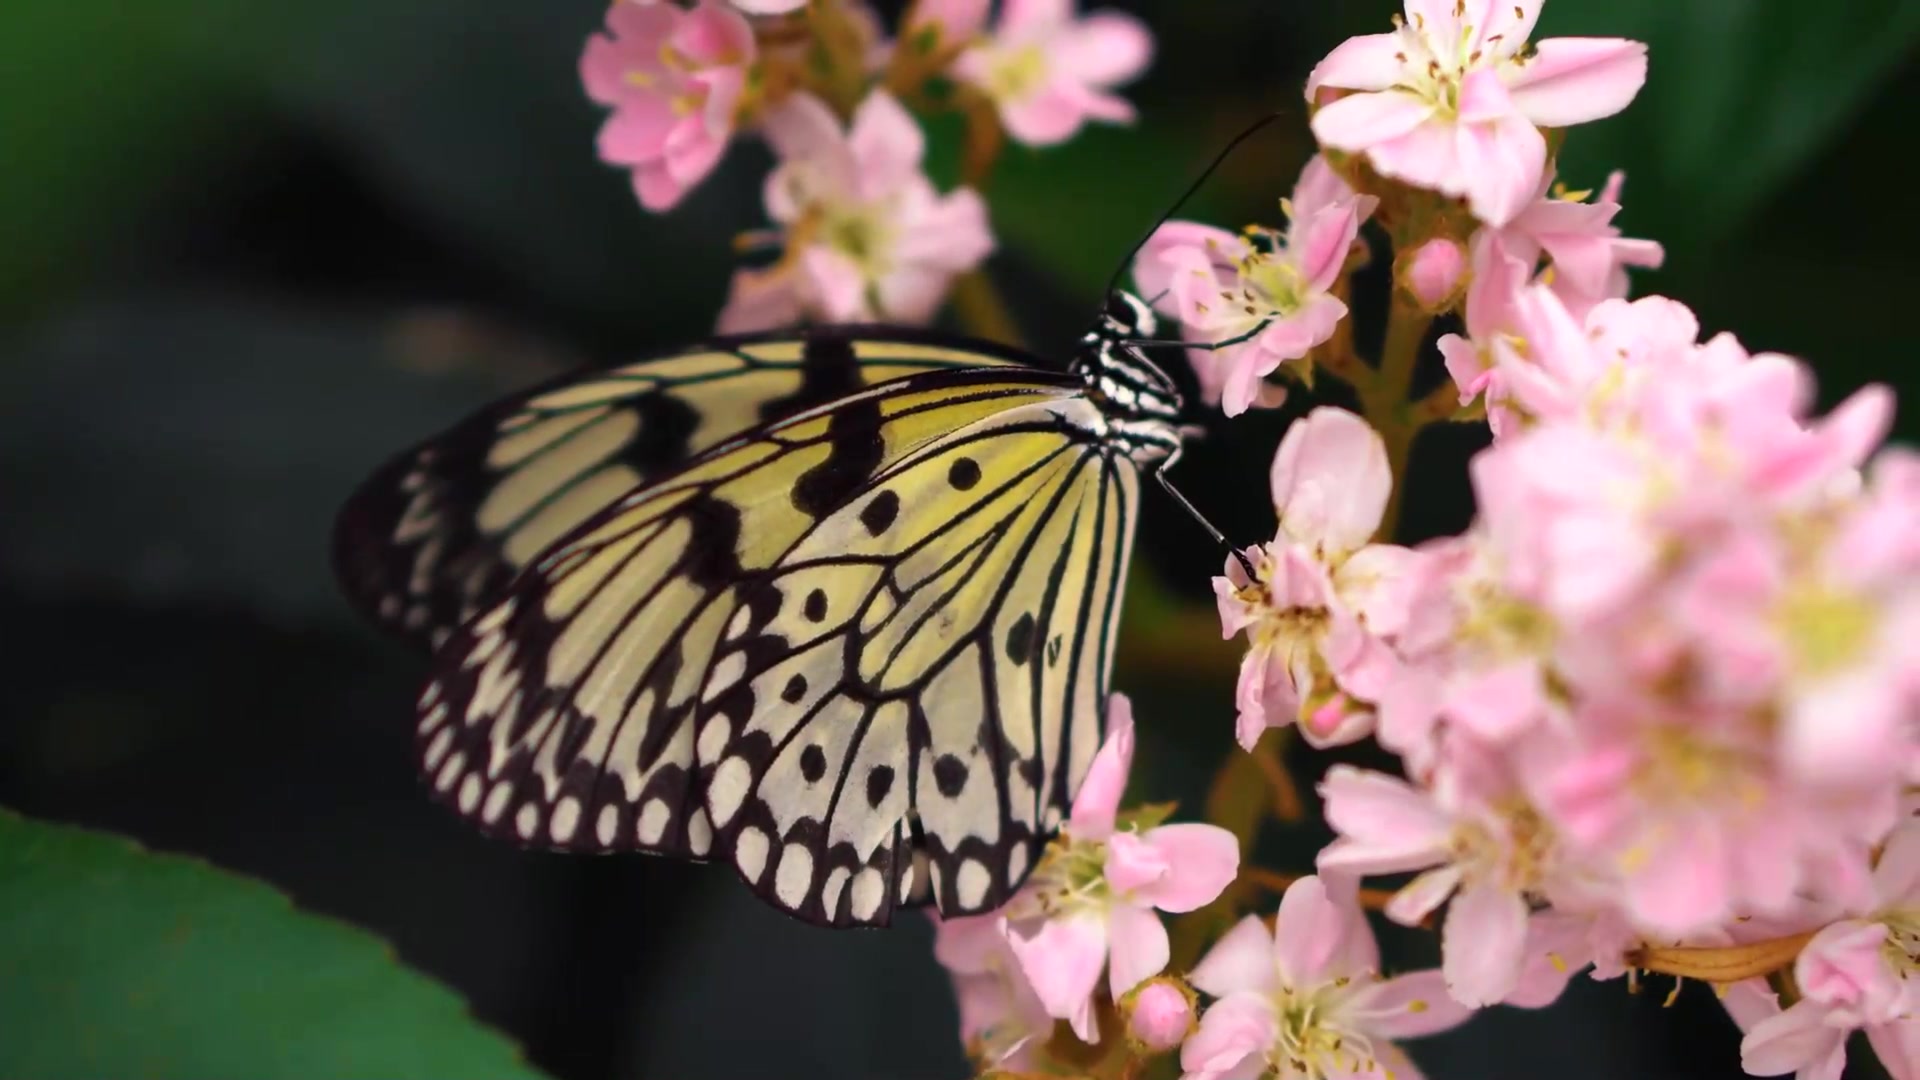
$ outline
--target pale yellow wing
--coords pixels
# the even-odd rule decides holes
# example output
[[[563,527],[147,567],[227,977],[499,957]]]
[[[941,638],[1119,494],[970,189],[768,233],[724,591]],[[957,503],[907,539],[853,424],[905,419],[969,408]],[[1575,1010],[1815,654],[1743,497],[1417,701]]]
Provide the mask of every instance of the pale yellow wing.
[[[766,577],[747,584],[698,697],[695,754],[712,822],[743,879],[769,901],[808,921],[835,926],[886,924],[897,903],[929,898],[947,916],[998,908],[1018,888],[1067,807],[1098,746],[1117,611],[1137,501],[1136,466],[1105,437],[1105,423],[1090,400],[1075,397],[1018,404],[930,442],[874,475],[841,509],[811,525]]]
[[[697,770],[692,714],[724,631],[741,602],[755,603],[750,586],[879,476],[956,430],[1027,405],[1074,399],[1079,384],[1049,373],[1004,368],[940,370],[899,378],[720,444],[666,479],[617,499],[545,550],[496,600],[444,642],[419,705],[418,747],[433,793],[486,831],[524,843],[579,850],[647,849],[705,858],[717,848]]]

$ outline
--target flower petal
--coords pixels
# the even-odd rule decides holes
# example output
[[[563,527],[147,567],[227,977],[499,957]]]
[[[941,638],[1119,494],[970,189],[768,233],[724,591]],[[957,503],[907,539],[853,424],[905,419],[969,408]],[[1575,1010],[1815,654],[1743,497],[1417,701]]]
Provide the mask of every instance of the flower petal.
[[[1107,735],[1089,769],[1075,798],[1069,819],[1074,835],[1087,839],[1105,839],[1112,831],[1114,818],[1124,793],[1130,771],[1134,745],[1134,725],[1130,699],[1124,694],[1116,692],[1109,695],[1107,706]]]
[[[1273,461],[1270,478],[1271,493],[1283,532],[1294,541],[1341,556],[1357,550],[1368,542],[1379,525],[1392,488],[1392,476],[1382,439],[1366,421],[1346,410],[1322,406],[1290,426]]]
[[[847,139],[855,166],[861,201],[876,201],[893,193],[906,183],[921,176],[920,166],[924,153],[924,135],[920,126],[894,97],[881,89],[868,95],[855,111]]]
[[[1107,957],[1108,931],[1106,919],[1096,912],[1083,912],[1070,917],[1046,920],[1033,927],[1008,926],[1007,941],[1026,978],[1050,1016],[1060,1019],[1070,1019],[1087,1004],[1095,990]]]
[[[1404,46],[1398,34],[1392,32],[1352,37],[1341,43],[1312,69],[1306,84],[1305,94],[1308,101],[1314,101],[1321,86],[1360,91],[1384,91],[1400,82],[1405,71]]]
[[[1274,965],[1272,935],[1258,916],[1248,915],[1217,941],[1187,976],[1191,985],[1217,998],[1243,992],[1265,995],[1277,988],[1277,971]]]
[[[1360,973],[1341,969],[1355,929],[1354,913],[1349,913],[1330,899],[1327,888],[1318,876],[1307,876],[1294,882],[1284,893],[1275,923],[1274,957],[1282,984],[1292,987],[1307,987]],[[1359,932],[1367,933],[1362,921]]]
[[[1627,106],[1645,83],[1647,72],[1647,48],[1644,43],[1618,38],[1553,38],[1534,43],[1534,55],[1519,69],[1508,66],[1506,82],[1514,107],[1534,124],[1545,127],[1563,127],[1611,116]]]
[[[1341,764],[1331,767],[1319,787],[1326,821],[1342,839],[1320,853],[1319,867],[1364,874],[1394,873],[1425,868],[1445,859],[1452,824],[1427,794],[1390,775]]]
[[[1449,996],[1444,978],[1439,970],[1427,969],[1398,976],[1376,985],[1359,1005],[1367,1013],[1367,1028],[1370,1033],[1394,1039],[1423,1037],[1456,1027],[1470,1018],[1474,1010]]]
[[[1847,1028],[1830,1024],[1826,1008],[1810,1001],[1801,1001],[1785,1011],[1760,1021],[1749,1030],[1741,1045],[1742,1067],[1750,1075],[1769,1076],[1795,1072],[1798,1080],[1839,1080],[1844,1066],[1844,1048]]]
[[[1140,901],[1167,912],[1182,913],[1191,911],[1210,903],[1220,895],[1237,875],[1240,856],[1238,839],[1227,830],[1214,825],[1196,822],[1165,825],[1149,830],[1141,839],[1157,852],[1166,872],[1154,881],[1137,888],[1136,895]]]
[[[1434,107],[1411,94],[1395,90],[1352,94],[1321,107],[1313,115],[1310,126],[1317,140],[1324,146],[1347,151],[1363,151],[1409,134],[1430,121],[1434,114]]]
[[[1501,888],[1497,882],[1474,882],[1453,897],[1443,928],[1443,967],[1448,988],[1455,999],[1470,1007],[1499,1004],[1513,991],[1521,971],[1527,932],[1528,905],[1518,891]]]
[[[1159,917],[1150,909],[1121,902],[1113,905],[1109,912],[1109,993],[1115,1002],[1140,983],[1164,970],[1170,956],[1168,935]]]
[[[1131,81],[1150,65],[1154,49],[1153,35],[1139,19],[1118,11],[1096,11],[1090,13],[1056,38],[1050,50],[1049,60],[1076,81],[1095,86],[1112,86]]]
[[[1240,992],[1217,1002],[1202,1013],[1199,1030],[1182,1045],[1180,1059],[1184,1080],[1250,1080],[1264,1072],[1265,1053],[1279,1034],[1279,1021],[1272,1003],[1262,995]]]

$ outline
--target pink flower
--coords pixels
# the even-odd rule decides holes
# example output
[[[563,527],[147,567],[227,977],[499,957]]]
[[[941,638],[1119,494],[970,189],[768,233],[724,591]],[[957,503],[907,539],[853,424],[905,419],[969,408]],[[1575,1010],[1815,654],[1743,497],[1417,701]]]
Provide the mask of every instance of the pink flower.
[[[771,15],[788,13],[796,11],[805,6],[808,0],[729,0],[735,7],[746,13],[757,15]]]
[[[1699,328],[1691,313],[1674,301],[1659,299],[1657,312],[1643,303],[1597,318],[1592,313],[1603,301],[1626,296],[1628,266],[1658,267],[1665,255],[1658,243],[1621,238],[1610,222],[1620,207],[1614,199],[1624,176],[1616,171],[1600,201],[1591,204],[1569,197],[1542,196],[1504,228],[1482,228],[1474,234],[1471,253],[1473,272],[1465,300],[1466,336],[1445,335],[1438,344],[1465,403],[1484,394],[1496,437],[1516,428],[1516,415],[1506,393],[1507,382],[1525,372],[1525,358],[1538,354],[1552,360],[1564,354],[1612,356],[1617,347],[1650,334],[1679,349],[1692,348]],[[1603,354],[1599,343],[1566,349],[1560,340],[1533,344],[1533,337],[1558,331],[1546,302],[1527,298],[1535,281],[1549,284],[1562,322],[1577,328],[1580,324],[1629,323],[1626,327],[1601,328],[1609,337]],[[1544,255],[1552,264],[1536,277],[1536,268]],[[1598,367],[1608,370],[1620,365],[1603,362]]]
[[[1441,1032],[1462,1023],[1471,1012],[1448,997],[1436,971],[1422,971],[1382,981],[1378,977],[1378,950],[1350,886],[1336,886],[1311,875],[1292,884],[1283,897],[1272,934],[1257,916],[1245,918],[1216,943],[1189,976],[1194,986],[1219,999],[1202,1013],[1200,1028],[1182,1047],[1183,1080],[1240,1080],[1262,1075],[1297,1080],[1376,1074],[1416,1080],[1422,1075],[1391,1040]]]
[[[1188,350],[1206,400],[1220,403],[1227,416],[1235,416],[1263,400],[1264,377],[1329,339],[1347,312],[1346,304],[1329,292],[1342,273],[1361,224],[1377,204],[1376,198],[1356,196],[1320,157],[1315,157],[1306,167],[1287,207],[1289,226],[1285,233],[1252,228],[1243,236],[1191,222],[1171,222],[1154,232],[1134,262],[1133,273],[1143,295],[1154,299],[1157,308],[1181,321],[1187,341],[1208,343],[1213,348]]]
[[[1552,835],[1537,811],[1510,792],[1464,792],[1464,783],[1448,783],[1439,792],[1423,792],[1384,774],[1335,765],[1321,785],[1327,822],[1341,835],[1317,857],[1322,873],[1381,874],[1425,870],[1393,897],[1386,913],[1404,925],[1417,925],[1452,896],[1443,928],[1443,974],[1450,994],[1465,1005],[1482,1006],[1501,1002],[1517,989],[1526,955],[1530,899],[1544,898],[1550,866]]]
[[[994,100],[1006,130],[1017,141],[1037,147],[1067,141],[1089,120],[1126,124],[1135,116],[1130,103],[1108,91],[1137,77],[1149,64],[1153,47],[1152,35],[1140,21],[1121,12],[1101,11],[1076,19],[1074,0],[1004,0],[994,35],[962,53],[952,69],[958,78],[979,88]]]
[[[970,1057],[984,1068],[1024,1069],[1034,1066],[1033,1049],[1051,1033],[1053,1022],[1024,976],[1007,943],[1004,917],[995,914],[946,919],[930,914],[935,924],[935,957],[951,974],[960,1015],[961,1037]]]
[[[1389,33],[1356,37],[1340,45],[1313,70],[1307,84],[1307,100],[1317,102],[1322,88],[1356,91],[1318,107],[1311,125],[1322,146],[1365,155],[1380,174],[1467,200],[1475,216],[1492,225],[1505,225],[1526,206],[1547,167],[1547,147],[1539,127],[1561,128],[1613,115],[1630,102],[1646,78],[1646,46],[1626,39],[1564,38],[1526,44],[1541,5],[1517,5],[1504,0],[1406,0],[1406,20]]]
[[[1246,630],[1250,648],[1242,662],[1237,693],[1239,742],[1250,750],[1265,729],[1299,721],[1304,737],[1317,746],[1353,742],[1372,730],[1371,704],[1383,689],[1394,662],[1388,643],[1405,619],[1404,583],[1412,555],[1405,547],[1367,543],[1380,522],[1392,482],[1383,444],[1363,419],[1343,410],[1321,407],[1292,424],[1283,440],[1272,465],[1272,495],[1281,522],[1274,542],[1244,552],[1256,574],[1251,579],[1236,558],[1227,559],[1225,575],[1213,580],[1224,637]]]
[[[1657,269],[1664,263],[1664,248],[1656,241],[1623,237],[1613,221],[1622,208],[1619,199],[1625,173],[1615,170],[1595,202],[1582,201],[1583,193],[1554,192],[1549,182],[1530,205],[1499,231],[1508,251],[1531,264],[1542,256],[1551,261],[1551,287],[1577,318],[1582,318],[1599,301],[1628,295],[1627,268]]]
[[[784,228],[786,254],[773,269],[739,271],[719,325],[723,333],[778,327],[808,316],[831,322],[873,321],[924,322],[934,314],[954,276],[978,265],[994,249],[983,201],[969,188],[941,195],[921,170],[924,136],[910,115],[886,92],[876,91],[857,109],[850,129],[844,132],[825,105],[808,95],[795,95],[765,118],[766,135],[782,160],[765,185],[768,214]]]
[[[1130,1037],[1149,1053],[1161,1053],[1179,1046],[1193,1030],[1195,1018],[1194,1004],[1191,994],[1175,981],[1166,979],[1153,979],[1135,990],[1127,1007]]]
[[[1004,909],[1008,944],[1049,1016],[1068,1020],[1076,1034],[1089,1043],[1098,1041],[1093,999],[1103,965],[1107,969],[1109,993],[1114,1000],[1166,966],[1170,948],[1165,928],[1154,911],[1189,912],[1211,902],[1236,876],[1239,858],[1238,842],[1226,829],[1194,822],[1142,829],[1118,827],[1116,815],[1130,769],[1133,747],[1131,704],[1123,694],[1109,698],[1108,736],[1090,767],[1060,838],[1051,845],[1027,884]]]
[[[732,134],[749,67],[755,56],[754,34],[744,17],[716,0],[703,0],[690,11],[672,4],[617,0],[607,14],[607,33],[591,35],[580,62],[581,78],[591,99],[614,110],[599,132],[598,153],[605,162],[631,168],[634,188],[643,206],[656,212],[669,209],[716,167]]]
[[[1449,310],[1459,298],[1460,288],[1465,278],[1467,266],[1466,254],[1459,243],[1447,237],[1437,237],[1415,248],[1404,263],[1396,266],[1400,284],[1426,311],[1437,312]]]

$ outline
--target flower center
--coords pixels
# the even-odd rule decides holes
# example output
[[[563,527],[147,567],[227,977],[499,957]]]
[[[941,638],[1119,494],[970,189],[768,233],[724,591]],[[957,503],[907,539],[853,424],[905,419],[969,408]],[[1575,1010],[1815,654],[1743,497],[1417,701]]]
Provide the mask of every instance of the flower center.
[[[1856,662],[1872,641],[1876,622],[1874,607],[1863,598],[1813,584],[1793,587],[1781,598],[1774,613],[1775,622],[1788,644],[1801,674],[1816,677],[1842,670]]]
[[[1920,909],[1905,908],[1888,911],[1880,917],[1886,929],[1886,937],[1882,944],[1882,955],[1891,970],[1904,979],[1920,971]]]
[[[1093,907],[1104,907],[1111,899],[1111,891],[1105,879],[1106,843],[1097,841],[1077,840],[1064,833],[1050,844],[1031,876],[1024,910],[1008,910],[1011,919],[1038,917],[1049,918]]]
[[[885,217],[868,208],[842,208],[827,209],[822,226],[822,236],[826,244],[845,255],[859,265],[866,277],[876,279],[886,275],[892,244],[892,231]]]
[[[1530,803],[1520,799],[1509,799],[1494,808],[1503,827],[1501,835],[1479,822],[1465,822],[1458,826],[1450,839],[1450,847],[1457,863],[1465,867],[1468,875],[1477,879],[1493,877],[1509,890],[1535,893],[1544,879],[1552,852],[1554,837],[1550,826]]]
[[[1268,1064],[1278,1074],[1312,1080],[1375,1071],[1379,1068],[1371,1042],[1363,1032],[1344,1022],[1339,1006],[1347,995],[1349,980],[1344,979],[1303,989],[1283,988],[1271,998],[1279,1018],[1277,1039],[1268,1052]]]
[[[986,80],[990,94],[999,99],[1017,101],[1030,96],[1041,88],[1047,77],[1047,63],[1045,50],[1037,44],[1029,44],[1001,51],[990,65]]]
[[[1636,775],[1635,786],[1654,800],[1668,805],[1736,801],[1750,807],[1757,806],[1765,794],[1761,757],[1752,747],[1767,745],[1768,740],[1758,734],[1750,740],[1734,740],[1697,730],[1684,723],[1655,723],[1646,734],[1644,744],[1645,767]]]
[[[1506,659],[1543,656],[1551,649],[1555,638],[1555,627],[1550,615],[1540,608],[1519,599],[1483,578],[1469,581],[1461,598],[1465,616],[1458,630],[1459,638],[1477,647],[1491,658]]]

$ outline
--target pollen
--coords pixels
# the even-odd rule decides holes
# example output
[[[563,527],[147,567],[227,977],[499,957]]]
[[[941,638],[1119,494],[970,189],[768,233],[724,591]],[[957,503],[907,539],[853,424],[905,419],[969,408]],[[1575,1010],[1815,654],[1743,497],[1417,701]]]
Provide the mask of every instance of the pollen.
[[[1790,589],[1777,605],[1773,617],[1794,658],[1798,672],[1813,678],[1830,674],[1858,663],[1873,643],[1877,621],[1875,608],[1865,598],[1812,583]]]

